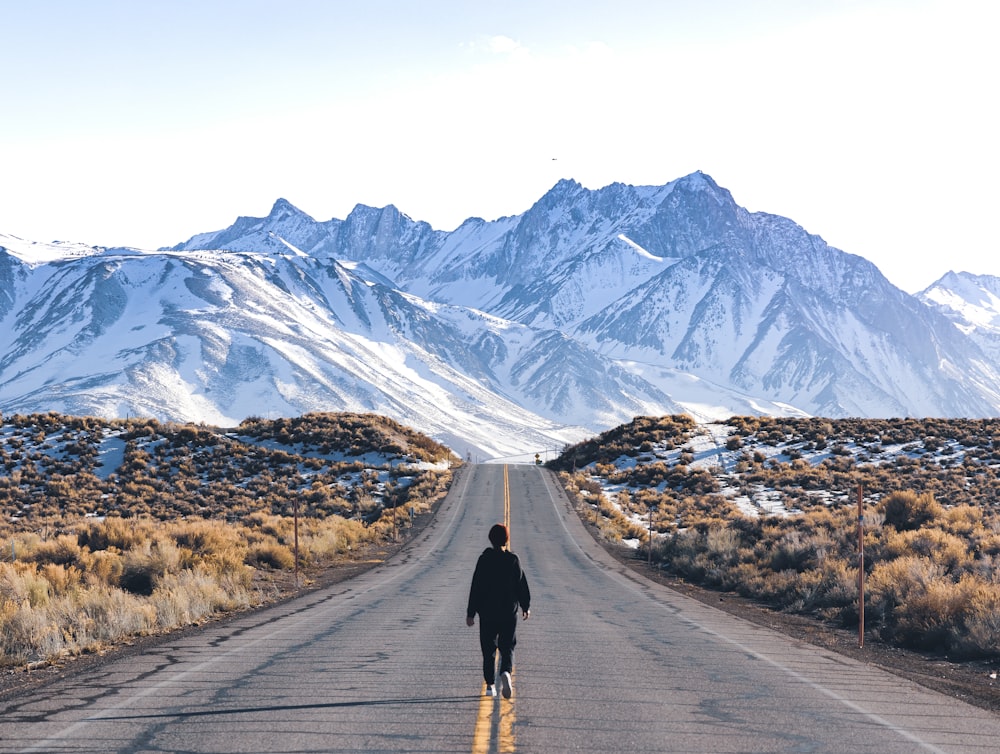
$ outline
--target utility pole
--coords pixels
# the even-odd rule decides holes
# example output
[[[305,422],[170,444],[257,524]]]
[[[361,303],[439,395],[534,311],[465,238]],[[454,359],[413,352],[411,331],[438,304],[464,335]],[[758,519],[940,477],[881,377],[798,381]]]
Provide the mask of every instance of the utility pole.
[[[652,519],[655,508],[655,504],[650,504],[648,507],[648,565],[651,569],[652,558],[653,538]]]
[[[864,534],[863,485],[859,482],[857,493],[858,527],[857,525],[858,545],[858,582],[859,590],[858,603],[859,619],[858,638],[859,648],[864,648],[865,601],[864,592],[865,582],[864,559],[864,544],[863,540]]]
[[[295,587],[299,588],[299,533],[298,518],[299,510],[298,497],[297,494],[294,498],[294,561]]]

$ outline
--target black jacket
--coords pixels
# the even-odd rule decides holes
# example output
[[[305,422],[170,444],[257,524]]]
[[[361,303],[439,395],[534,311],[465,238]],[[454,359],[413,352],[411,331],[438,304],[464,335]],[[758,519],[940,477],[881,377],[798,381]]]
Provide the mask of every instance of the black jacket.
[[[530,604],[530,593],[526,577],[522,569],[517,554],[492,547],[487,549],[479,556],[472,581],[467,610],[467,617],[473,617],[476,613],[485,618],[499,617],[517,611],[518,607],[523,611],[528,611]]]

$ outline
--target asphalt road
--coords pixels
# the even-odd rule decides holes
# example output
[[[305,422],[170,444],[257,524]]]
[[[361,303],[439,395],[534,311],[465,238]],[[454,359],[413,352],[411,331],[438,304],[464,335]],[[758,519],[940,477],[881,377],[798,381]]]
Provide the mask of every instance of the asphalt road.
[[[627,572],[590,539],[552,476],[536,467],[485,465],[464,469],[432,523],[401,554],[368,573],[297,600],[169,640],[141,655],[110,662],[4,704],[0,712],[0,752],[199,752],[534,752],[838,752],[888,754],[922,752],[995,752],[1000,750],[1000,718],[859,663],[737,619]],[[519,624],[512,700],[484,699],[476,628],[465,626],[464,613],[472,570],[491,524],[509,517],[513,550],[521,556],[533,593],[532,618]]]

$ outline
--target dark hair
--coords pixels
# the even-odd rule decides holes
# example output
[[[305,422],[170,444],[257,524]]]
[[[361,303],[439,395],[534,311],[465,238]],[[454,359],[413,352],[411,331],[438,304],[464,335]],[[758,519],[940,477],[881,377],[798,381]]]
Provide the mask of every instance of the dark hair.
[[[508,541],[508,531],[505,525],[498,523],[491,528],[488,536],[489,540],[495,547],[499,548],[505,545]]]

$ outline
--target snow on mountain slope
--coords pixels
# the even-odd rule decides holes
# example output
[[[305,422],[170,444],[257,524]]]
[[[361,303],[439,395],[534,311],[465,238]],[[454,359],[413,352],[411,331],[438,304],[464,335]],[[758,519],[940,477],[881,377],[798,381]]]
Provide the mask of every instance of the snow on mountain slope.
[[[175,246],[172,250],[193,249],[219,249],[239,251],[286,253],[288,246],[282,239],[288,239],[296,248],[308,253],[324,248],[339,222],[319,223],[284,199],[278,199],[267,217],[263,218],[239,217],[233,225],[223,231],[213,232],[196,235],[186,244]]]
[[[0,236],[0,411],[55,410],[113,416],[133,413],[230,425],[252,414],[287,415],[316,410],[381,411],[461,451],[502,457],[560,444],[641,415],[686,411],[709,420],[740,412],[845,416],[994,416],[1000,414],[1000,342],[986,335],[995,322],[1000,287],[981,279],[950,278],[918,300],[894,287],[867,261],[833,248],[785,217],[746,211],[706,174],[694,173],[660,187],[614,184],[592,192],[574,181],[562,180],[523,214],[491,221],[472,217],[453,232],[437,231],[392,207],[356,206],[345,220],[317,221],[280,199],[265,218],[240,217],[233,225],[157,252],[33,244]]]
[[[44,243],[26,240],[8,234],[0,233],[0,248],[28,265],[36,265],[64,259],[95,255],[101,253],[102,249],[79,243],[57,241],[49,243]]]
[[[992,363],[1000,365],[1000,277],[951,271],[918,295],[921,300],[933,307],[952,322],[987,354]]]
[[[964,272],[956,273],[951,271],[918,295],[922,300],[936,306],[965,332],[970,333],[976,330],[982,330],[1000,333],[1000,277],[985,275],[975,275]]]
[[[977,349],[941,317],[892,285],[866,260],[835,250],[783,217],[747,213],[734,205],[714,225],[721,230],[703,241],[704,250],[690,254],[578,325],[571,333],[604,354],[633,361],[666,364],[719,385],[772,402],[792,404],[813,414],[835,416],[992,415],[1000,397],[991,384],[998,374]]]
[[[0,342],[0,407],[7,411],[59,411],[106,416],[137,414],[231,426],[251,414],[295,415],[316,409],[383,412],[448,443],[459,452],[499,456],[523,453],[531,448],[556,447],[582,437],[600,423],[626,420],[639,411],[663,409],[670,401],[646,384],[592,354],[582,358],[577,380],[563,380],[558,396],[538,392],[539,380],[524,379],[524,354],[537,350],[536,332],[470,310],[431,304],[378,283],[366,282],[337,262],[285,255],[202,251],[105,255],[33,268],[12,288],[19,314],[7,318]],[[584,404],[564,400],[596,382],[603,388]],[[516,330],[507,341],[497,336]]]

